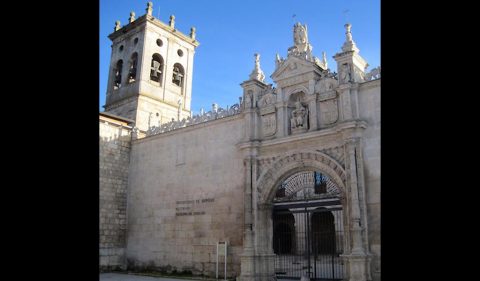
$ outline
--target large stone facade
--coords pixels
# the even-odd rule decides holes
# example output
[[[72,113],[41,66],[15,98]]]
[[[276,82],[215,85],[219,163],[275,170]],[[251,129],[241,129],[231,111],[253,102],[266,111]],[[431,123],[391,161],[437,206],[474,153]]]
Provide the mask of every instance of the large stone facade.
[[[280,182],[295,173],[305,171],[319,171],[329,177],[338,188],[343,215],[341,222],[343,250],[341,257],[344,266],[343,281],[380,280],[380,90],[381,86],[380,67],[366,74],[367,63],[360,55],[351,33],[351,25],[346,24],[346,39],[339,53],[334,56],[337,63],[337,72],[332,72],[327,68],[326,59],[321,60],[312,54],[305,25],[298,23],[293,26],[294,42],[285,59],[277,55],[276,68],[271,76],[276,86],[264,84],[265,76],[260,66],[260,56],[256,53],[254,68],[248,79],[242,83],[243,95],[241,103],[225,109],[214,106],[210,112],[169,122],[148,123],[145,116],[137,115],[132,133],[131,146],[128,169],[123,169],[122,180],[128,178],[126,236],[124,265],[133,268],[153,267],[163,271],[191,272],[196,275],[215,276],[216,242],[224,241],[228,242],[227,277],[242,280],[271,280],[275,278],[275,255],[272,244],[272,218],[273,200]],[[132,98],[131,106],[140,108],[140,98]],[[129,116],[117,110],[115,114]],[[123,221],[118,221],[120,230],[123,226]]]

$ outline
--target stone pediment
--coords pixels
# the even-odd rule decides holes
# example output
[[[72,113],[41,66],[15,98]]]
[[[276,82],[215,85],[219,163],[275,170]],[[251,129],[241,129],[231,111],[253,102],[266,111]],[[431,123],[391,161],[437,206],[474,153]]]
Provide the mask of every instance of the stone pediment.
[[[308,72],[316,70],[319,72],[321,71],[319,67],[315,65],[315,63],[304,60],[293,56],[289,56],[274,72],[270,77],[275,81],[277,81]]]

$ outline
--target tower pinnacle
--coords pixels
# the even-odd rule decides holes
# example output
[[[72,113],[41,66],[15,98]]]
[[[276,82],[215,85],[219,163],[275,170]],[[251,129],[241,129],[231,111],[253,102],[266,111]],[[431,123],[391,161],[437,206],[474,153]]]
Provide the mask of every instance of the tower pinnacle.
[[[348,23],[344,25],[344,26],[346,30],[346,40],[342,47],[342,51],[346,52],[348,51],[352,51],[359,52],[359,50],[356,46],[355,42],[353,40],[351,32],[351,25],[352,24]]]
[[[250,74],[249,78],[253,80],[257,80],[261,82],[264,82],[265,76],[263,72],[260,67],[260,56],[257,52],[254,56],[255,56],[255,67],[251,74]]]

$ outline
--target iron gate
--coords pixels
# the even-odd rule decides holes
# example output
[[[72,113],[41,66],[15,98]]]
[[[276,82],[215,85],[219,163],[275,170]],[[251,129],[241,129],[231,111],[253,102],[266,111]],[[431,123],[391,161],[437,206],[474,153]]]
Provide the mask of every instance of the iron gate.
[[[278,279],[300,279],[303,275],[308,276],[313,280],[341,280],[344,276],[344,269],[343,262],[340,256],[343,252],[343,217],[341,204],[338,199],[303,201],[274,203],[273,216],[273,248],[276,255],[275,262],[275,271]]]

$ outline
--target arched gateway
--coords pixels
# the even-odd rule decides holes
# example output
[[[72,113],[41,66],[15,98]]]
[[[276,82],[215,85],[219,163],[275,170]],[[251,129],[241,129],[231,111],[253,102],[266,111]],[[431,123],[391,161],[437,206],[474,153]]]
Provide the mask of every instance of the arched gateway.
[[[307,171],[295,172],[278,185],[273,202],[273,213],[272,217],[273,227],[273,249],[275,256],[275,273],[277,278],[282,279],[300,278],[304,276],[309,276],[311,280],[341,280],[344,276],[344,263],[340,256],[343,252],[344,235],[343,210],[340,198],[341,192],[335,183],[326,175],[318,171]]]
[[[252,227],[246,230],[244,254],[242,258],[242,272],[245,279],[251,272],[254,280],[291,279],[300,279],[303,275],[313,280],[350,280],[352,276],[351,271],[354,251],[360,240],[356,238],[351,239],[351,230],[355,228],[352,224],[352,202],[357,202],[346,189],[348,181],[345,169],[337,160],[319,151],[294,151],[270,157],[257,157],[257,168],[252,166],[252,170],[257,170],[259,175],[251,177],[253,190],[251,220],[246,213],[246,220],[253,222]]]

